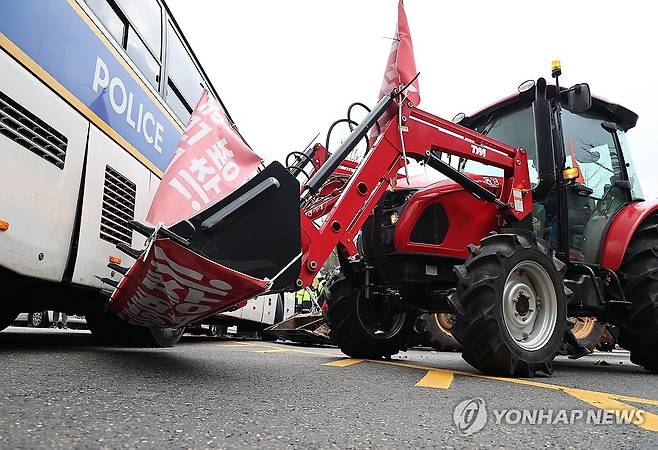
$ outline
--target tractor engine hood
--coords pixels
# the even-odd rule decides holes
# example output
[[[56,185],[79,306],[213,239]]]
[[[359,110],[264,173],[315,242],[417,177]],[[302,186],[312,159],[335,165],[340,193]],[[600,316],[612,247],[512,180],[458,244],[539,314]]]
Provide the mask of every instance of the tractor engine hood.
[[[456,182],[446,179],[423,186],[417,186],[422,180],[410,178],[409,183],[399,181],[394,191],[390,192],[382,199],[376,219],[375,228],[380,229],[380,241],[385,253],[424,253],[462,259],[467,258],[467,244],[476,244],[488,233],[499,228],[496,216],[496,205],[477,198],[465,190]],[[503,180],[498,177],[468,174],[471,179],[496,195],[500,195]]]

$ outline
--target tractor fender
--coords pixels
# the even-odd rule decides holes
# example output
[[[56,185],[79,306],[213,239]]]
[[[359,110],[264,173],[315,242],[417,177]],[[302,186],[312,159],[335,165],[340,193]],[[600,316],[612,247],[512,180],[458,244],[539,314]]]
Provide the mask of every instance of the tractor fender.
[[[619,211],[611,223],[606,236],[601,257],[601,266],[605,267],[614,271],[618,271],[622,263],[625,252],[638,226],[650,215],[658,210],[658,201],[642,201],[629,204]]]

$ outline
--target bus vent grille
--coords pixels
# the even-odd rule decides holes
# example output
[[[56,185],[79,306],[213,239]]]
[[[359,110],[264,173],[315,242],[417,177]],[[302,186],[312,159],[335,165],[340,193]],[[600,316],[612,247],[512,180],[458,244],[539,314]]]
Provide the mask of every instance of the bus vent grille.
[[[61,169],[64,167],[67,145],[68,141],[66,137],[50,126],[4,93],[0,90],[0,134],[5,136]]]
[[[111,167],[106,165],[103,195],[100,231],[100,238],[116,245],[121,242],[132,245],[132,232],[128,222],[134,219],[136,191],[136,185],[124,176]]]

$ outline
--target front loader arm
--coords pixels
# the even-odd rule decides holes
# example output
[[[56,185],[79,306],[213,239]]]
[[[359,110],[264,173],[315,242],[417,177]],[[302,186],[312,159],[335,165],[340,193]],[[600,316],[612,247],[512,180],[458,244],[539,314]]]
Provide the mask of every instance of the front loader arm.
[[[464,127],[433,115],[424,111],[415,109],[411,111],[410,119],[406,121],[408,129],[407,148],[424,149],[428,152],[440,152],[455,156],[472,160],[504,170],[503,187],[499,201],[506,206],[502,214],[510,215],[517,221],[524,219],[532,210],[532,198],[526,149],[513,147]]]
[[[111,264],[109,268],[126,274],[119,283],[108,281],[115,287],[109,307],[121,317],[137,326],[180,327],[207,317],[267,291],[277,292],[309,286],[335,247],[345,256],[356,254],[355,237],[386,191],[394,187],[408,157],[425,161],[438,168],[478,198],[498,204],[501,218],[510,223],[524,219],[531,211],[532,203],[526,153],[521,149],[516,149],[406,105],[396,108],[393,94],[384,98],[335,152],[321,165],[320,157],[307,150],[291,168],[273,162],[224,198],[193,216],[170,227],[134,227],[150,239],[145,251],[129,248],[123,249],[138,258],[130,269]],[[500,198],[442,161],[438,152],[475,160],[502,169],[505,173]],[[389,120],[361,164],[350,164],[344,159],[367,134],[376,121],[384,116]],[[303,173],[303,161],[312,162],[315,170],[305,185],[301,186],[294,174]],[[324,219],[320,226],[315,223],[320,216]]]
[[[480,187],[465,188],[483,200],[493,201],[500,206],[502,216],[509,222],[520,221],[532,212],[532,200],[526,151],[520,148],[515,148],[421,110],[406,107],[402,109],[402,118],[394,115],[369,153],[349,179],[337,200],[332,200],[333,206],[328,212],[322,225],[318,228],[313,221],[317,216],[317,210],[305,209],[304,205],[312,195],[320,189],[324,180],[337,169],[342,157],[361,140],[372,124],[364,123],[356,129],[343,146],[316,172],[302,189],[301,231],[302,235],[302,264],[297,286],[308,286],[336,246],[347,255],[356,253],[354,238],[387,189],[395,186],[398,171],[404,166],[403,145],[407,156],[420,160],[441,160],[436,153],[443,153],[477,161],[504,170],[503,188],[499,199],[485,194],[490,191]],[[463,185],[471,183],[478,185],[463,174],[443,173]],[[382,108],[383,100],[377,106]]]

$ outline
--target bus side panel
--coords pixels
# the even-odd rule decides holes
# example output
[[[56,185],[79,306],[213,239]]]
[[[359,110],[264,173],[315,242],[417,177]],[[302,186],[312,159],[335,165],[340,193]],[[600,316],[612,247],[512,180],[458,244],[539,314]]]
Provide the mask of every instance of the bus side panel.
[[[273,323],[276,305],[277,294],[266,294],[248,300],[247,305],[234,311],[220,313],[221,315],[260,323],[269,324]],[[267,314],[268,308],[271,308],[269,315]],[[268,301],[270,305],[268,307]]]
[[[296,300],[295,293],[287,292],[283,293],[284,303],[284,314],[283,321],[291,317],[295,314],[295,308]]]
[[[126,228],[126,221],[134,219],[144,223],[150,202],[150,171],[93,125],[90,131],[78,251],[72,282],[78,284],[94,287],[110,288],[95,277],[99,276],[111,278],[118,281],[122,274],[113,272],[106,267],[110,256],[119,256],[123,267],[130,267],[134,260],[118,250],[112,240],[121,240],[135,248],[144,248],[145,238]]]
[[[266,294],[250,299],[246,306],[235,312],[241,312],[240,319],[266,324],[273,324],[278,294]]]
[[[279,294],[270,294],[263,296],[263,305],[261,322],[265,324],[272,325],[274,321]]]
[[[267,296],[259,296],[249,300],[246,306],[243,308],[242,319],[257,322],[261,322],[263,315],[263,311]]]
[[[0,233],[0,266],[27,276],[58,282],[62,279],[69,255],[77,203],[88,126],[86,121],[58,96],[37,80],[5,52],[0,51],[0,92],[23,108],[20,112],[4,104],[2,113],[4,130],[0,137],[0,154],[4,162],[0,165],[0,219],[9,222],[9,230]],[[39,136],[52,138],[51,134],[39,125],[44,123],[63,135],[67,141],[63,170],[40,155],[45,153],[37,147],[33,147],[38,154],[25,147],[31,144],[25,140],[20,144],[7,136],[21,131],[14,121],[7,118],[7,114],[15,118],[25,114],[32,119],[35,115],[40,121],[35,122],[22,118]]]
[[[247,305],[241,308],[231,311],[223,312],[219,314],[221,316],[237,318],[238,319],[242,319],[244,315],[246,310],[251,307],[250,304],[252,300],[248,300]]]

